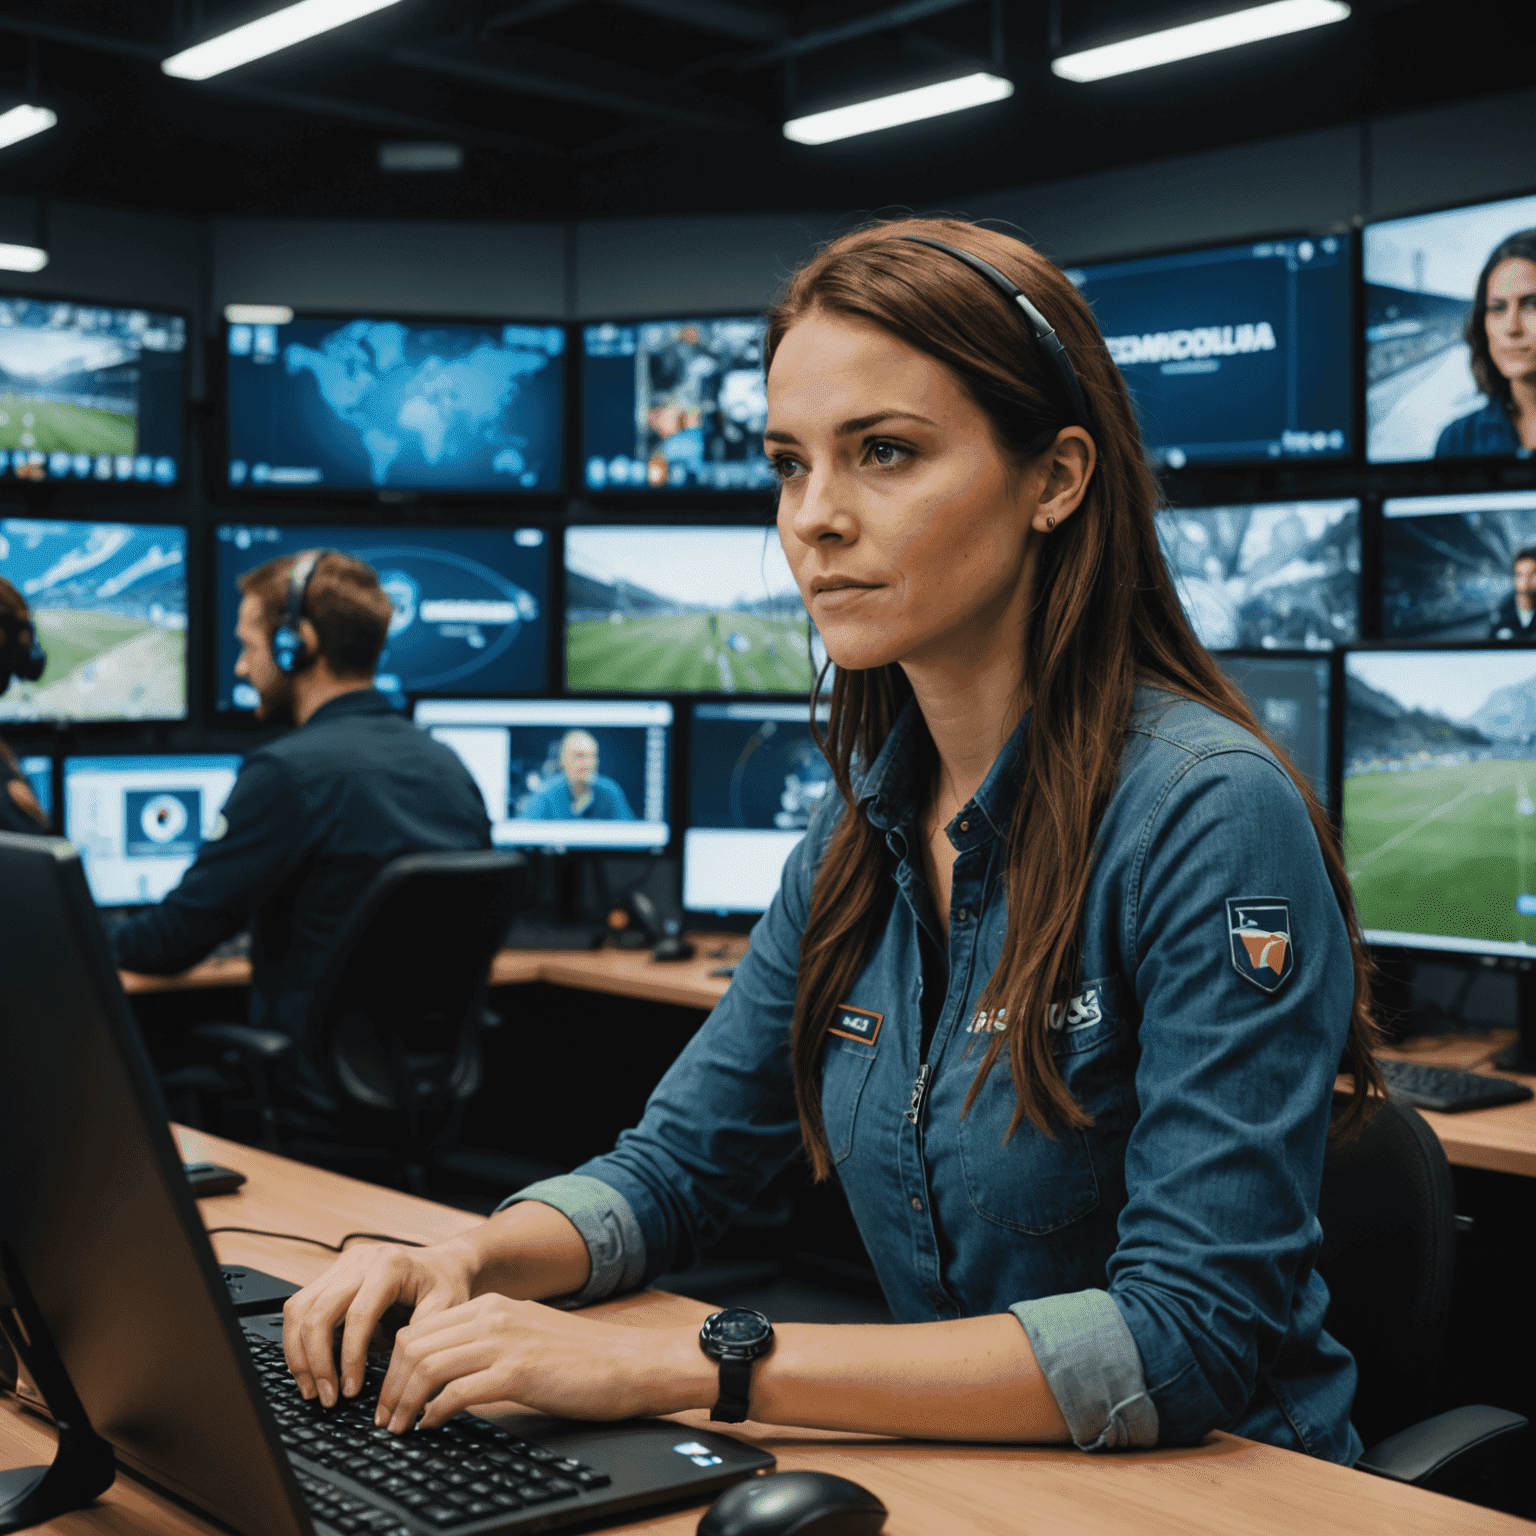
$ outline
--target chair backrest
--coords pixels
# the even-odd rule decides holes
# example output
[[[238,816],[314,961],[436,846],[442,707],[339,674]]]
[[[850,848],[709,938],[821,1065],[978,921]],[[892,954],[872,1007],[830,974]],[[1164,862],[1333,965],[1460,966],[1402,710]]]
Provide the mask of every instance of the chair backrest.
[[[526,859],[513,851],[408,854],[384,866],[364,892],[338,939],[314,998],[304,1038],[306,1054],[346,1097],[377,1110],[418,1110],[469,1096],[479,1083],[478,1013],[491,961],[499,946],[526,876]]]
[[[1324,1326],[1355,1355],[1360,1377],[1352,1419],[1367,1446],[1432,1414],[1434,1380],[1445,1340],[1454,1274],[1455,1240],[1454,1186],[1443,1146],[1423,1118],[1413,1108],[1386,1101],[1358,1139],[1331,1145],[1326,1155],[1319,1206],[1324,1238],[1317,1266],[1333,1298]]]

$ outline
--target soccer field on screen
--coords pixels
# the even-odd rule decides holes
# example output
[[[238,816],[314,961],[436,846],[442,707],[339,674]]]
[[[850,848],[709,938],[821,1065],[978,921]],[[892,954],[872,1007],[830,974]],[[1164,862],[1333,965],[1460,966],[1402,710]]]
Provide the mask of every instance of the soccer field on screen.
[[[567,630],[567,678],[570,688],[586,691],[808,693],[813,683],[806,623],[728,611],[712,615],[704,612],[660,617],[630,617],[618,622],[591,620],[569,624]],[[730,644],[734,634],[746,642],[745,650]]]
[[[67,403],[0,394],[0,449],[28,448],[48,452],[59,450],[90,453],[133,454],[136,448],[137,424],[135,416]]]
[[[1536,891],[1536,761],[1489,760],[1458,765],[1349,776],[1343,783],[1344,854],[1363,928],[1536,944],[1536,917],[1519,914],[1516,897]]]

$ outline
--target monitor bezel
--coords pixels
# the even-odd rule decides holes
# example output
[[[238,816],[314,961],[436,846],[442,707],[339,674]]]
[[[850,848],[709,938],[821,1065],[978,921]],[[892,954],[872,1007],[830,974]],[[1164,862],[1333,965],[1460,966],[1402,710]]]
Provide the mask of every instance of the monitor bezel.
[[[7,717],[0,713],[0,732],[23,739],[29,733],[55,733],[60,730],[94,730],[98,728],[192,722],[194,637],[201,638],[193,604],[198,601],[192,576],[198,527],[175,516],[129,520],[125,518],[70,516],[48,516],[42,509],[23,505],[0,513],[0,521],[60,522],[93,525],[115,525],[139,528],[180,528],[185,538],[183,568],[186,585],[186,628],[184,632],[183,675],[183,707],[179,714]]]
[[[232,409],[229,382],[229,331],[234,323],[222,316],[216,330],[218,359],[209,376],[218,382],[213,390],[217,455],[210,455],[206,479],[210,499],[221,506],[272,506],[319,500],[360,507],[444,505],[465,506],[514,500],[520,504],[552,503],[573,494],[571,469],[572,419],[579,402],[573,395],[575,368],[571,367],[573,322],[568,317],[500,316],[416,312],[387,309],[364,311],[292,307],[292,320],[351,321],[369,318],[412,326],[519,326],[557,328],[566,336],[561,359],[564,372],[560,387],[561,415],[558,434],[558,480],[556,485],[530,489],[513,485],[474,490],[409,487],[347,487],[319,484],[257,488],[248,480],[238,487],[229,484]]]
[[[622,317],[609,315],[571,321],[572,342],[582,341],[577,365],[572,371],[576,378],[572,424],[569,484],[571,496],[593,501],[597,507],[621,508],[632,514],[646,509],[670,495],[686,499],[691,510],[701,514],[708,510],[706,503],[713,499],[728,508],[765,501],[777,504],[778,492],[776,486],[729,490],[698,486],[595,488],[585,485],[586,463],[584,393],[587,363],[582,332],[594,325],[636,326],[649,323],[726,320],[761,317],[766,331],[768,312],[766,308],[755,312],[736,308],[694,310],[685,315],[670,313],[642,313]]]
[[[45,303],[65,303],[78,307],[143,310],[151,314],[178,317],[184,322],[185,344],[179,353],[180,365],[177,426],[180,438],[176,478],[169,483],[133,480],[101,481],[49,476],[37,481],[18,479],[9,468],[0,480],[0,493],[50,499],[62,493],[67,501],[80,496],[82,505],[127,496],[144,496],[146,500],[187,493],[194,482],[189,473],[189,448],[194,438],[190,393],[191,375],[190,358],[199,340],[193,310],[179,306],[143,303],[113,299],[91,299],[64,292],[17,292],[0,282],[0,301],[18,299]],[[68,517],[55,520],[74,521]]]
[[[1357,395],[1360,418],[1358,457],[1368,471],[1390,474],[1393,470],[1422,472],[1428,467],[1440,465],[1462,472],[1476,466],[1502,467],[1531,465],[1536,458],[1536,449],[1509,455],[1476,455],[1438,458],[1377,460],[1370,458],[1366,422],[1366,303],[1365,248],[1368,231],[1383,225],[1445,213],[1458,212],[1536,197],[1536,184],[1531,184],[1525,190],[1482,199],[1429,205],[1384,217],[1362,218],[1356,232],[1357,288],[1354,331],[1358,358]]]
[[[286,507],[269,517],[217,516],[206,523],[204,619],[205,645],[203,688],[204,717],[215,729],[270,731],[273,723],[257,719],[254,711],[226,707],[219,700],[219,529],[226,527],[263,525],[286,529],[355,529],[359,532],[396,531],[405,534],[428,532],[453,534],[466,531],[512,534],[522,528],[536,528],[543,534],[547,560],[545,613],[541,617],[545,646],[542,678],[528,690],[489,694],[484,689],[474,695],[519,700],[549,697],[554,673],[554,618],[557,595],[563,627],[563,527],[532,514],[509,521],[452,521],[414,517],[397,519],[381,518],[377,503],[344,511],[322,508],[318,516],[294,517],[295,508]],[[407,717],[412,713],[417,700],[441,695],[439,689],[404,693]]]

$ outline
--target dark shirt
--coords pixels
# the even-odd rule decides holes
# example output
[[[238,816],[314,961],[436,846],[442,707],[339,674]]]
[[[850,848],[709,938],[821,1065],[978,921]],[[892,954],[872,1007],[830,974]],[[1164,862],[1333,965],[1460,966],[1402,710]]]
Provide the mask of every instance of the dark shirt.
[[[1504,456],[1509,455],[1529,456],[1530,451],[1522,446],[1507,410],[1501,402],[1491,400],[1478,410],[1453,421],[1442,431],[1436,445],[1434,457]]]
[[[46,835],[50,829],[46,824],[38,821],[13,798],[10,789],[11,782],[17,781],[31,788],[25,776],[11,766],[4,753],[0,751],[0,831],[22,834]]]
[[[599,820],[632,821],[636,819],[620,786],[613,780],[601,775],[595,775],[590,786],[591,799],[580,812],[575,811],[568,781],[563,772],[528,802],[520,813],[520,819],[537,820]]]
[[[457,755],[396,714],[382,695],[370,688],[342,695],[324,705],[303,726],[247,755],[213,835],[166,900],[119,928],[113,936],[117,963],[126,969],[153,974],[179,973],[250,923],[252,930],[250,1023],[298,1038],[333,941],[357,898],[381,866],[407,853],[476,850],[490,847],[490,830],[482,795]]]
[[[1520,644],[1536,644],[1536,615],[1527,626],[1522,626],[1517,612],[1515,594],[1511,593],[1492,619],[1488,639]]]

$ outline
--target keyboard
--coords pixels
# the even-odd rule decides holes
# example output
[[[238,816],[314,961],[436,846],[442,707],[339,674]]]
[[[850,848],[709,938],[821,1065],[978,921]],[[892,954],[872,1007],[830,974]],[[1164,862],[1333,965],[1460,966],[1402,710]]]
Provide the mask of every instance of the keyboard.
[[[371,1491],[370,1500],[300,1465],[294,1470],[312,1515],[345,1536],[420,1536],[407,1517],[440,1531],[524,1510],[533,1513],[609,1485],[606,1473],[471,1415],[461,1414],[439,1428],[394,1435],[372,1423],[387,1365],[383,1360],[369,1361],[362,1392],[328,1410],[302,1397],[285,1362],[279,1342],[250,1337],[251,1352],[285,1450],[307,1462],[334,1470]]]
[[[1532,1088],[1505,1078],[1489,1076],[1454,1068],[1393,1059],[1378,1059],[1391,1099],[1418,1107],[1444,1112],[1457,1112],[1523,1101],[1533,1098]]]

